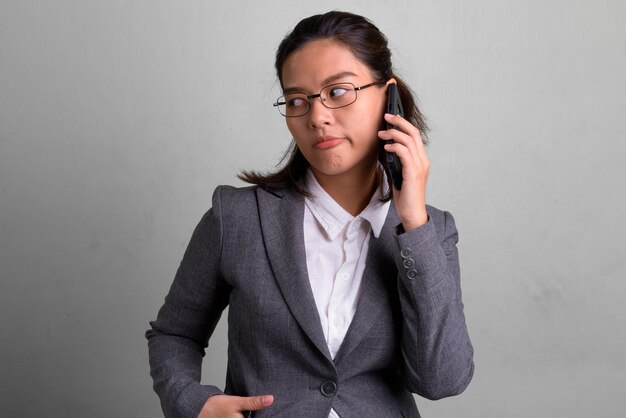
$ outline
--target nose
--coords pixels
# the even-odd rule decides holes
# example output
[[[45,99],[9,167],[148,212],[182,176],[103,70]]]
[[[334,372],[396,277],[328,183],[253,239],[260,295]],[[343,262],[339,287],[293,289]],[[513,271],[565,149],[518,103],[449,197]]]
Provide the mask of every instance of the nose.
[[[318,128],[322,126],[330,124],[333,118],[332,110],[323,105],[322,101],[322,97],[318,97],[311,100],[310,105],[310,109],[308,114],[309,122],[309,126],[313,128]]]

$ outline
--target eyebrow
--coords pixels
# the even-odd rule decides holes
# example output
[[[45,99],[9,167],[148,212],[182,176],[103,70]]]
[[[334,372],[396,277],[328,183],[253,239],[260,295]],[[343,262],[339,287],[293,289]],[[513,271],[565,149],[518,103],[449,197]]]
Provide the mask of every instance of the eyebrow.
[[[326,86],[334,82],[343,78],[352,76],[356,76],[358,75],[350,71],[343,71],[330,76],[323,80],[322,85]],[[297,92],[301,92],[306,93],[305,89],[298,87],[289,87],[284,89],[283,90],[283,94],[287,94]]]

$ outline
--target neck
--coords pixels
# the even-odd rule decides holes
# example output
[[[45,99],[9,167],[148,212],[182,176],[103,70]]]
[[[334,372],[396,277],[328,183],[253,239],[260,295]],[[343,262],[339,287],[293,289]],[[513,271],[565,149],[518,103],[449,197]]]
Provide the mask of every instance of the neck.
[[[353,216],[355,216],[362,212],[369,203],[373,194],[379,185],[378,169],[371,169],[365,172],[346,173],[342,175],[327,176],[315,171],[312,172],[321,186],[340,206]]]

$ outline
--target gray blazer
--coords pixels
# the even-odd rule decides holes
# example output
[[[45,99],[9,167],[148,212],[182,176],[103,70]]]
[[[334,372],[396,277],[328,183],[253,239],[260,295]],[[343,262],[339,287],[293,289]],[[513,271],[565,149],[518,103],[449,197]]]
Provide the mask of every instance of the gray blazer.
[[[327,418],[331,407],[343,418],[420,417],[412,392],[432,400],[461,393],[473,375],[473,351],[465,323],[459,278],[456,228],[451,214],[428,206],[429,222],[416,230],[404,233],[393,203],[379,238],[371,238],[357,309],[342,346],[334,359],[329,355],[307,274],[303,233],[304,198],[291,190],[251,187],[240,189],[221,186],[213,194],[213,204],[195,230],[165,302],[147,333],[151,374],[166,417],[196,417],[209,396],[220,393],[244,396],[274,394],[275,402],[269,409],[254,412],[254,417],[310,417]],[[208,341],[225,307],[228,306],[228,366],[224,392],[215,386],[200,384],[201,364]]]

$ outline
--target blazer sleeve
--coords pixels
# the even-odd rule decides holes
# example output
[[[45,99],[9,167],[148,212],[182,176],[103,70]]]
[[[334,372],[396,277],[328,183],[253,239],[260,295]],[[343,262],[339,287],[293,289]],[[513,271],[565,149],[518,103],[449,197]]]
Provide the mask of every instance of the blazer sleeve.
[[[213,206],[203,217],[194,232],[164,303],[159,312],[156,320],[150,323],[151,327],[145,334],[148,341],[150,368],[154,390],[158,394],[165,417],[197,417],[206,400],[211,396],[222,392],[218,387],[200,384],[202,359],[209,340],[229,299],[230,287],[223,279],[219,270],[222,236],[220,187],[213,194]]]
[[[473,350],[466,326],[461,295],[459,262],[457,248],[458,234],[452,214],[429,207],[429,221],[417,229],[405,233],[399,225],[397,229],[398,249],[395,258],[398,271],[398,288],[403,321],[402,352],[408,390],[433,400],[462,393],[472,378],[474,369]]]

